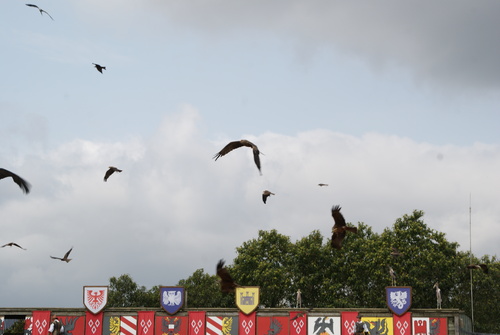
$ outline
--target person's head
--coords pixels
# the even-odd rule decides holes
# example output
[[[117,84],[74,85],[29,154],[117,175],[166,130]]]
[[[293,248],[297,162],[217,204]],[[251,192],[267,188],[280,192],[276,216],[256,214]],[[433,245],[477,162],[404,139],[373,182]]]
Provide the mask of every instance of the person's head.
[[[54,314],[53,316],[52,314],[52,321],[54,321],[58,319],[57,317],[58,316]]]
[[[359,313],[356,318],[357,318],[358,321],[361,321],[361,316]]]

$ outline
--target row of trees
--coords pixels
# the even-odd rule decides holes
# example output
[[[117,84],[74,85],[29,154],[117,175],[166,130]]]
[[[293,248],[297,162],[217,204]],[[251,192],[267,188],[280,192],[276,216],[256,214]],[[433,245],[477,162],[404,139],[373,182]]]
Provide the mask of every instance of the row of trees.
[[[458,243],[447,241],[444,234],[430,228],[423,222],[423,211],[415,211],[396,220],[393,226],[384,230],[381,234],[374,233],[370,227],[362,223],[358,223],[358,234],[348,234],[342,250],[331,250],[328,239],[323,237],[319,231],[314,231],[294,243],[288,237],[275,231],[259,231],[258,237],[243,243],[237,250],[237,255],[229,269],[238,284],[245,286],[261,286],[261,304],[267,307],[285,307],[294,306],[297,289],[302,291],[302,307],[331,307],[342,308],[385,307],[385,287],[392,285],[388,270],[389,266],[397,272],[397,286],[411,286],[413,291],[412,308],[436,308],[436,297],[433,286],[437,281],[441,289],[444,308],[458,308],[470,315],[471,306],[470,301],[470,271],[465,268],[470,262],[470,254],[458,250]],[[487,263],[491,271],[486,275],[479,271],[472,272],[474,299],[475,331],[500,333],[500,326],[496,321],[500,315],[496,305],[500,297],[499,263],[497,259],[486,255],[479,259],[472,257],[474,262]],[[184,286],[189,293],[189,307],[235,307],[233,294],[221,294],[216,276],[205,273],[203,269],[198,269],[190,277],[180,280],[177,285]],[[149,289],[137,285],[127,274],[111,278],[108,304],[112,306],[159,306],[159,285]],[[402,252],[403,256],[395,258],[390,255],[393,246]]]

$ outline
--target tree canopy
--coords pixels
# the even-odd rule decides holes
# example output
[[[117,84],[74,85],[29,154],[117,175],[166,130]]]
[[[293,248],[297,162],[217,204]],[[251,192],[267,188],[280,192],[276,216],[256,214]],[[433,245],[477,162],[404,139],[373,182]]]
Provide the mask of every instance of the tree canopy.
[[[331,249],[328,238],[323,237],[317,229],[294,243],[289,238],[275,230],[258,232],[258,237],[247,241],[235,249],[237,253],[232,265],[227,266],[235,281],[242,286],[261,286],[260,303],[267,307],[295,307],[297,290],[301,289],[302,307],[311,308],[329,307],[342,308],[385,307],[385,287],[392,285],[389,273],[389,266],[396,272],[396,286],[412,286],[412,308],[436,308],[436,294],[433,285],[437,282],[441,290],[442,308],[459,308],[471,316],[471,279],[474,293],[474,325],[477,332],[500,333],[500,327],[495,321],[498,317],[496,305],[500,298],[500,288],[499,263],[496,257],[484,256],[478,259],[466,252],[458,251],[458,243],[447,241],[445,234],[434,230],[424,223],[422,211],[415,210],[410,214],[404,215],[378,235],[365,223],[357,223],[358,234],[348,234],[341,250]],[[198,269],[189,278],[180,280],[177,285],[185,287],[189,295],[188,307],[234,307],[234,294],[222,294],[220,290],[217,277]],[[128,274],[118,278],[112,277],[110,281],[110,299],[114,306],[158,306],[159,287],[155,287],[148,291],[134,283]],[[476,264],[485,262],[490,269],[489,274],[465,268],[471,261]],[[396,258],[390,254],[395,247],[402,255]]]

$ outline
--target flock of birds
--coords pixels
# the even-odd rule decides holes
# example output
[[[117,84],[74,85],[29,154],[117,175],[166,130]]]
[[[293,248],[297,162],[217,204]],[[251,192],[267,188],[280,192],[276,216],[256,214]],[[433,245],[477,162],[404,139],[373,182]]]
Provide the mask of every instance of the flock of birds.
[[[332,236],[330,242],[331,247],[338,250],[342,249],[342,244],[347,232],[356,233],[358,228],[347,226],[344,217],[340,211],[341,207],[337,205],[332,207],[331,212],[334,222],[332,229]],[[216,161],[221,157],[240,147],[247,147],[252,149],[254,162],[258,170],[260,175],[262,175],[260,158],[260,151],[256,144],[244,139],[230,142],[226,145],[213,157]],[[225,262],[222,258],[217,264],[216,268],[216,272],[220,280],[221,291],[225,293],[235,292],[235,288],[239,286],[230,275],[226,267],[224,267]],[[31,185],[25,180],[16,174],[6,169],[0,168],[0,180],[9,177],[20,187],[26,195],[30,192]],[[105,183],[111,175],[116,172],[122,172],[122,170],[111,165],[106,172],[104,178]],[[479,269],[488,274],[488,268],[486,264],[471,264],[466,267],[469,269]],[[73,247],[67,251],[63,257],[50,256],[50,258],[60,260],[67,263],[71,261],[69,257]],[[26,4],[26,6],[38,9],[42,17],[45,13],[50,19],[55,20],[48,12],[34,4]],[[264,190],[262,194],[263,203],[266,204],[268,197],[276,194],[268,190]],[[389,265],[389,274],[394,287],[396,284],[396,273]],[[7,247],[17,247],[23,250],[28,250],[14,242],[10,242],[1,246],[2,248]],[[390,255],[396,258],[404,255],[393,247]],[[96,63],[92,63],[97,70],[102,74],[106,67]],[[318,186],[324,187],[329,185],[324,183],[319,183]],[[434,287],[440,292],[437,282]]]

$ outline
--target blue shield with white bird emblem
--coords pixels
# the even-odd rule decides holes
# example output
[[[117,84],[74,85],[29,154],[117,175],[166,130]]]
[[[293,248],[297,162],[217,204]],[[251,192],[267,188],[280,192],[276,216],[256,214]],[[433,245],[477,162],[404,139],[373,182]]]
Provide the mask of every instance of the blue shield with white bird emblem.
[[[386,302],[388,307],[393,313],[399,316],[403,315],[410,309],[412,301],[412,288],[408,286],[402,286],[400,287],[392,286],[390,287],[386,287]]]
[[[183,307],[185,299],[185,291],[184,287],[176,286],[161,286],[160,289],[160,303],[163,308],[168,314],[172,315],[176,313]]]

